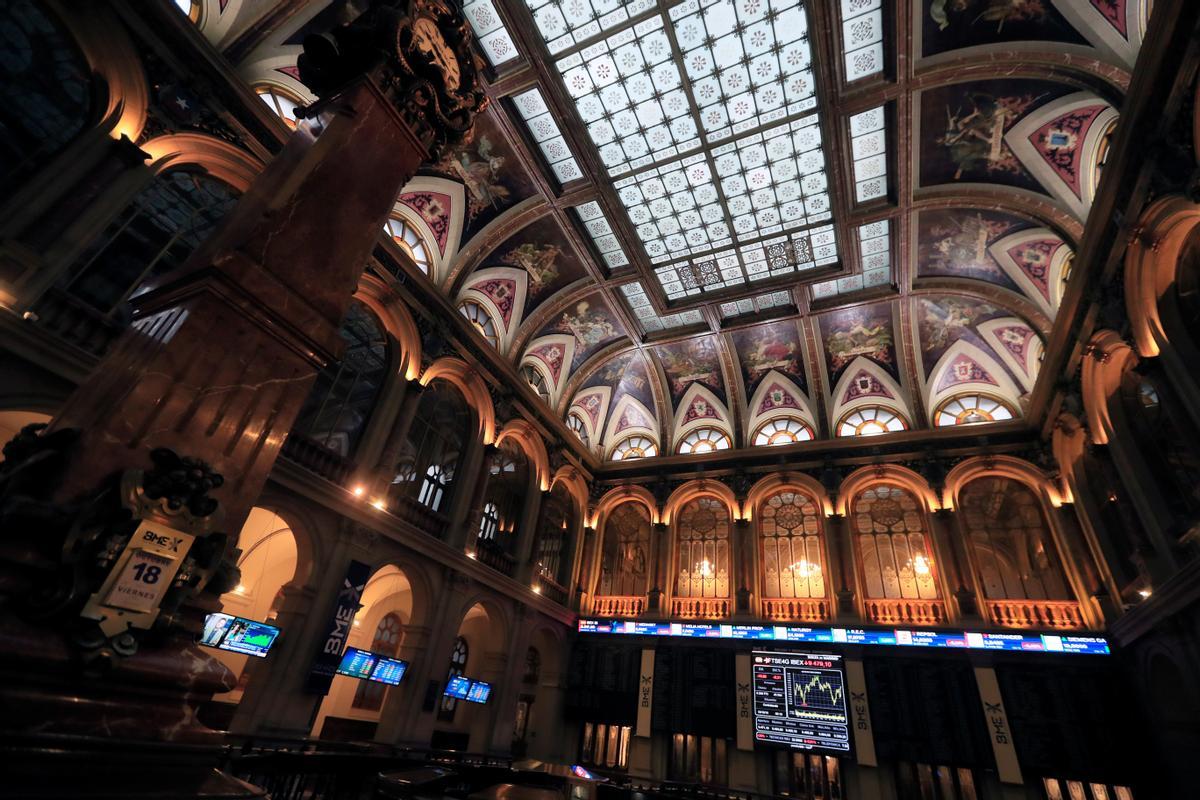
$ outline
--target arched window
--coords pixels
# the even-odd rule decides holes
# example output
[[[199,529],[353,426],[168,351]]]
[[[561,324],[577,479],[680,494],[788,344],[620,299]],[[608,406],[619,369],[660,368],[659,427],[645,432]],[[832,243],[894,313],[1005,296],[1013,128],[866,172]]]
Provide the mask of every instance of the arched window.
[[[657,445],[651,440],[644,436],[635,435],[627,438],[616,445],[613,449],[612,460],[618,461],[657,456]]]
[[[764,446],[781,445],[813,440],[813,430],[798,418],[789,416],[773,419],[765,423],[758,428],[753,437],[754,446]]]
[[[1072,600],[1058,551],[1053,541],[1038,497],[1024,485],[1008,478],[988,477],[973,481],[961,490],[961,515],[967,530],[985,597],[996,600]]]
[[[539,574],[543,577],[561,586],[566,583],[562,576],[563,562],[563,554],[568,536],[572,533],[575,524],[574,501],[565,488],[559,483],[549,494],[544,495],[534,562]]]
[[[400,617],[394,613],[389,613],[382,618],[378,624],[369,650],[392,658],[398,654],[402,633],[402,625]],[[387,685],[373,681],[363,680],[358,683],[352,704],[353,708],[368,710],[377,710],[381,708]]]
[[[450,679],[458,675],[464,675],[467,667],[469,652],[467,640],[460,635],[456,640],[451,655],[446,680],[447,685]],[[457,699],[443,694],[439,714],[439,718],[447,721],[452,720],[457,706]]]
[[[341,358],[321,371],[300,412],[290,436],[300,436],[346,459],[351,458],[362,432],[389,375],[389,340],[380,322],[367,307],[353,300],[339,331],[346,345]]]
[[[496,326],[488,313],[479,303],[468,300],[460,304],[459,311],[486,340],[495,348],[499,349],[499,338]]]
[[[0,60],[0,185],[14,187],[46,163],[83,129],[91,117],[92,94],[91,68],[68,31],[41,1],[30,0],[10,0],[0,4],[0,53],[6,54]]]
[[[855,541],[862,567],[865,597],[873,599],[937,599],[939,595],[934,564],[926,535],[924,512],[915,497],[905,489],[889,485],[876,485],[860,493],[853,502],[852,521]]]
[[[721,430],[711,427],[702,427],[694,430],[682,439],[676,451],[680,454],[699,454],[728,449],[731,444],[730,438]]]
[[[879,406],[859,407],[843,417],[837,426],[838,436],[842,437],[859,436],[871,436],[891,432],[904,431],[908,426],[904,419],[895,412],[885,407]]]
[[[596,591],[596,596],[633,597],[644,597],[649,589],[650,560],[653,556],[651,549],[651,520],[648,509],[639,502],[625,502],[613,509],[605,521],[599,580]]]
[[[987,422],[1009,420],[1014,418],[1013,411],[1005,404],[999,400],[986,395],[972,393],[954,396],[946,401],[939,407],[934,416],[936,426],[940,427]]]
[[[502,552],[510,557],[500,561],[488,560],[488,564],[510,574],[513,566],[511,557],[515,548],[517,536],[516,528],[522,517],[527,498],[534,489],[529,461],[522,447],[512,437],[502,441],[491,460],[485,498],[497,508],[498,534],[493,539],[480,541],[480,547]]]
[[[302,101],[290,93],[276,86],[266,84],[255,87],[255,92],[273,112],[286,124],[289,129],[295,129],[297,124],[297,107],[303,105]]]
[[[435,380],[423,389],[415,416],[397,462],[390,492],[392,499],[411,498],[436,511],[448,508],[453,482],[463,455],[467,438],[473,428],[471,412],[457,389],[446,381]]]
[[[495,539],[498,533],[499,519],[498,510],[495,504],[489,501],[484,505],[481,516],[480,525],[477,538],[480,540],[486,540],[490,541]]]
[[[542,373],[537,368],[530,364],[526,364],[521,368],[520,373],[522,377],[534,390],[539,397],[549,404],[551,395],[549,387]]]
[[[392,216],[385,224],[385,230],[402,250],[408,255],[424,274],[431,275],[431,262],[429,250],[417,229],[400,216]]]
[[[817,502],[806,494],[790,488],[777,492],[766,499],[759,511],[759,520],[764,588],[764,598],[822,598],[826,596],[826,573],[822,537],[822,514]]]
[[[589,439],[587,433],[585,422],[578,414],[571,412],[567,418],[567,426],[581,441],[585,445],[589,445]]]
[[[730,547],[730,535],[731,527],[729,509],[720,499],[704,496],[692,500],[683,506],[678,515],[677,530],[677,573],[675,596],[683,598],[729,598],[729,584],[731,572]]]
[[[427,468],[418,498],[419,502],[434,511],[439,511],[442,506],[442,502],[453,479],[452,467],[434,463]]]
[[[225,183],[198,170],[182,168],[160,174],[138,194],[124,211],[80,258],[72,268],[61,287],[72,297],[105,316],[119,318],[125,313],[125,304],[139,286],[148,280],[181,266],[189,255],[215,231],[221,221],[235,206],[240,193]]]

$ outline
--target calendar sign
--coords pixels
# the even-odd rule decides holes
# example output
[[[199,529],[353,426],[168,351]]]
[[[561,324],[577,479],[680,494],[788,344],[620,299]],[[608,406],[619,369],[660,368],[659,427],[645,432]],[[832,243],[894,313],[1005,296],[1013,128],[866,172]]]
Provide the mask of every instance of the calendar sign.
[[[111,636],[129,626],[148,628],[158,614],[158,610],[194,540],[194,536],[152,521],[142,521],[117,559],[116,565],[100,590],[90,598],[82,613],[84,617],[100,621],[102,630]]]
[[[110,590],[105,600],[106,605],[131,611],[142,612],[150,612],[159,605],[174,573],[175,560],[141,548],[132,551],[116,581]],[[171,576],[164,581],[164,576],[169,572]]]

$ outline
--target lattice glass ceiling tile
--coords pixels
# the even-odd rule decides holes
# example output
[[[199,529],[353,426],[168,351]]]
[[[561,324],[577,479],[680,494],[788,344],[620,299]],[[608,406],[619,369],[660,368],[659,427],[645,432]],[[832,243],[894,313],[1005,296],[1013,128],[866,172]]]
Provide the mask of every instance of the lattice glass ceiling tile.
[[[765,294],[750,298],[741,299],[731,302],[721,303],[719,309],[722,317],[726,318],[759,312],[772,308],[792,304],[792,298],[789,291],[784,290]]]
[[[593,201],[574,208],[577,214],[609,269],[627,265],[629,262],[627,257],[601,208],[597,202]]]
[[[887,219],[859,226],[857,230],[861,268],[861,273],[812,285],[812,294],[815,299],[823,299],[840,295],[848,294],[868,288],[888,285],[891,281],[890,242],[890,223]]]
[[[472,27],[479,45],[492,65],[498,66],[515,58],[519,55],[514,42],[497,12],[492,0],[469,0],[463,4],[463,12]]]
[[[654,7],[654,0],[526,0],[526,4],[533,13],[535,22],[551,53],[557,54]]]
[[[887,164],[886,118],[884,107],[881,106],[849,117],[852,156],[855,181],[855,202],[861,203],[887,196],[888,185]]]
[[[729,232],[709,164],[701,153],[618,181],[613,184],[651,261],[658,263],[673,257],[707,251],[729,243]]]
[[[700,114],[701,124],[709,141],[715,141],[815,108],[816,100],[804,0],[774,0],[769,4],[763,0],[690,0],[669,10],[684,64]]]
[[[641,282],[633,282],[620,287],[633,313],[645,331],[651,332],[702,323],[703,317],[699,310],[693,309],[671,314],[659,316],[655,311]]]
[[[745,283],[745,277],[736,254],[732,249],[696,259],[680,262],[656,269],[655,274],[667,297],[672,300]]]
[[[825,225],[784,236],[780,236],[742,247],[739,251],[749,280],[753,281],[806,270],[836,262],[838,256],[835,231],[832,225]]]
[[[696,126],[661,16],[655,16],[557,62],[565,87],[573,99],[604,164],[613,176],[691,150],[700,144]]]
[[[582,177],[582,173],[539,89],[535,88],[513,97],[513,101],[531,134],[559,182],[564,184],[572,180]]]
[[[850,82],[881,72],[883,68],[883,27],[881,0],[841,0],[843,27],[843,40],[846,80]]]
[[[815,114],[760,133],[752,134],[713,149],[714,163],[736,237],[741,241],[831,219],[830,202],[819,128]]]

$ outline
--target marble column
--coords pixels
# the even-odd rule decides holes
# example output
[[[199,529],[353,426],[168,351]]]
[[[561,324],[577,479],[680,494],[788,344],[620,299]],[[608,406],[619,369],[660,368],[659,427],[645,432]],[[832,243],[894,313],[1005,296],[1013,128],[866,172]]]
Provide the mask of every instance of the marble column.
[[[393,424],[375,462],[374,468],[364,477],[370,488],[369,494],[373,497],[386,496],[392,480],[395,476],[398,460],[410,433],[423,392],[425,387],[415,380],[408,380],[403,383],[403,393],[399,409],[393,419]]]
[[[971,565],[966,542],[956,521],[957,516],[954,510],[947,508],[941,508],[932,513],[932,537],[936,551],[943,555],[938,566],[957,603],[959,614],[963,620],[974,622],[981,621],[981,616],[970,570]]]
[[[473,463],[473,480],[469,486],[470,498],[468,503],[464,504],[465,512],[457,525],[452,525],[446,542],[456,549],[465,549],[468,555],[474,557],[481,519],[487,495],[487,490],[491,475],[492,464],[499,451],[495,445],[480,445],[477,455]]]
[[[735,613],[739,615],[749,615],[751,611],[751,602],[753,594],[753,573],[754,557],[753,527],[750,520],[744,519],[739,519],[734,521],[734,549],[737,561],[737,581]]]
[[[526,586],[530,585],[535,568],[535,550],[539,534],[541,508],[545,492],[541,491],[535,474],[532,479],[530,489],[525,499],[518,528],[514,556],[516,563],[516,579]]]
[[[831,514],[826,517],[825,524],[826,536],[833,569],[829,570],[835,578],[834,594],[836,603],[835,618],[839,620],[853,620],[857,618],[857,610],[855,606],[855,589],[856,585],[853,560],[853,547],[845,516],[839,514]]]
[[[664,588],[671,577],[667,572],[669,568],[667,561],[669,557],[670,545],[669,526],[664,523],[654,523],[653,528],[651,547],[653,554],[651,587],[648,593],[648,612],[660,615],[666,612],[663,601],[665,593]]]
[[[582,541],[580,547],[579,568],[574,579],[571,606],[572,610],[583,613],[587,598],[591,592],[591,578],[595,556],[596,539],[597,533],[595,528],[586,525],[582,530]]]

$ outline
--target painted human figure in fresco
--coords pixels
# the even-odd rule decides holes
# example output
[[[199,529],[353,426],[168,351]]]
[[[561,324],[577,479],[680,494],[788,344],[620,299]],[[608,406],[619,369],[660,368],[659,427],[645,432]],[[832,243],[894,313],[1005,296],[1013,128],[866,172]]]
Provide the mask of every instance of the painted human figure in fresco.
[[[892,362],[891,350],[893,343],[893,338],[889,319],[882,317],[870,317],[865,313],[857,312],[826,337],[826,345],[830,355],[832,368],[836,371],[860,355],[866,355],[881,363],[888,364]]]
[[[946,108],[946,131],[936,139],[938,145],[946,148],[956,168],[953,180],[961,180],[966,172],[973,174],[1001,172],[1018,173],[1023,169],[1015,155],[1004,141],[1004,133],[1039,99],[1029,95],[1018,97],[996,97],[984,92],[972,92],[966,99],[967,107]]]
[[[588,301],[581,301],[575,307],[574,311],[566,311],[560,320],[559,329],[571,333],[574,337],[585,349],[598,345],[619,335],[608,315],[601,309],[593,308]]]
[[[768,329],[743,353],[743,362],[751,381],[755,381],[767,372],[775,369],[791,375],[800,372],[800,349],[798,340],[790,339],[780,332]]]
[[[1006,23],[1025,21],[1039,21],[1045,19],[1048,13],[1045,0],[934,0],[930,3],[929,14],[942,31],[952,25],[951,15],[963,15],[971,24],[984,23],[995,23],[997,33],[1001,32]]]
[[[529,294],[536,296],[560,276],[557,261],[562,252],[562,248],[556,244],[539,245],[527,242],[512,249],[503,257],[504,261],[514,264],[525,270],[530,278]]]
[[[487,135],[481,135],[472,152],[471,144],[465,144],[462,148],[449,155],[445,166],[462,180],[468,191],[469,216],[473,216],[485,207],[499,207],[509,199],[510,191],[501,181],[501,172],[506,160],[505,156],[495,152],[491,141]]]

